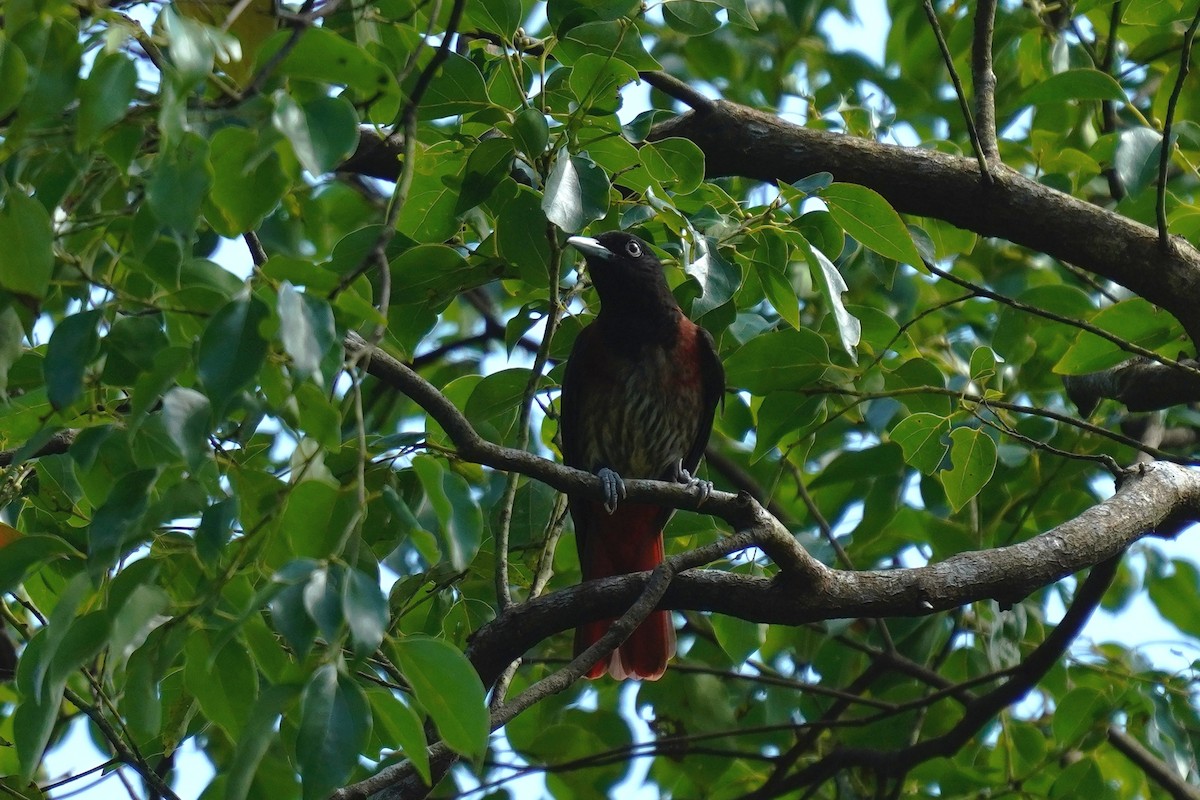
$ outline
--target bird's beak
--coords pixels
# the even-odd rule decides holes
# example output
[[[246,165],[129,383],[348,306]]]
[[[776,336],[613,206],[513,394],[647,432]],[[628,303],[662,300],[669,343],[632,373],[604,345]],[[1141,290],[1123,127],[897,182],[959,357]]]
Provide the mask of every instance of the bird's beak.
[[[580,251],[587,257],[603,260],[608,260],[613,257],[613,253],[609,250],[596,239],[591,237],[577,236],[572,236],[567,239],[567,243],[573,246]]]

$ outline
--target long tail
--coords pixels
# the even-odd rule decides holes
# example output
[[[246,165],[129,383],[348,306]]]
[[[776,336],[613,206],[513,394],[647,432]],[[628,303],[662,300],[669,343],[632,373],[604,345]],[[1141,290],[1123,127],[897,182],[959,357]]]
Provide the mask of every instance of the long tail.
[[[611,516],[596,502],[579,552],[584,580],[651,570],[663,561],[662,526],[665,520],[662,507],[630,504],[620,506]],[[607,672],[619,680],[630,677],[654,681],[661,677],[676,649],[676,637],[669,612],[657,611],[652,613],[630,635],[607,661],[599,661],[586,673],[589,678],[598,678]],[[609,619],[586,624],[576,629],[575,650],[576,656],[603,636],[614,620]]]

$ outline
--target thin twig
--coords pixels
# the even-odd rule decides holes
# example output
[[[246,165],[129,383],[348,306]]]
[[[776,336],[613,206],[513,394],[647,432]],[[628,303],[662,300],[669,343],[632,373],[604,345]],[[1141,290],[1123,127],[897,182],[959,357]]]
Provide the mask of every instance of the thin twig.
[[[1190,784],[1171,766],[1158,757],[1136,739],[1113,724],[1107,730],[1107,737],[1110,744],[1130,760],[1148,777],[1156,783],[1175,800],[1200,800],[1200,790]]]
[[[547,223],[546,235],[551,255],[548,267],[549,311],[546,317],[544,334],[529,374],[519,411],[517,424],[518,436],[516,447],[521,450],[528,449],[530,438],[530,422],[535,397],[549,358],[549,351],[561,317],[562,307],[559,296],[559,282],[561,270],[561,249],[558,243],[557,232],[552,224]],[[507,477],[499,514],[499,524],[496,531],[495,540],[496,559],[494,580],[498,606],[501,612],[507,610],[513,603],[509,578],[509,543],[514,502],[520,475],[511,471]]]
[[[1153,351],[1128,341],[1093,324],[1055,313],[1008,297],[950,273],[937,267],[928,260],[923,259],[924,266],[932,273],[961,287],[970,289],[977,295],[994,301],[1020,311],[1074,327],[1106,340],[1124,351],[1178,370],[1182,373],[1195,377],[1200,377],[1200,370],[1176,360],[1166,358]]]
[[[708,112],[714,109],[717,101],[712,100],[681,80],[665,72],[659,71],[643,71],[638,74],[640,79],[698,112]]]
[[[996,11],[996,0],[977,0],[974,22],[974,37],[972,49],[972,75],[975,98],[975,123],[979,147],[986,161],[999,160],[997,135],[995,101],[996,78],[993,68],[992,42]]]
[[[1108,39],[1106,43],[1100,69],[1108,75],[1113,73],[1117,51],[1117,36],[1122,14],[1122,0],[1115,0],[1112,5],[1109,22]],[[1101,129],[1104,134],[1111,134],[1116,132],[1118,121],[1115,102],[1111,100],[1103,100],[1101,104]],[[1118,202],[1126,196],[1125,186],[1115,166],[1106,166],[1104,171],[1109,187],[1109,192],[1113,200]],[[1083,41],[1082,35],[1079,40]]]
[[[1170,247],[1170,237],[1167,222],[1166,213],[1167,173],[1172,148],[1171,137],[1173,122],[1178,101],[1185,81],[1190,71],[1192,47],[1197,30],[1200,25],[1200,8],[1198,8],[1184,36],[1178,76],[1169,99],[1163,128],[1158,175],[1156,211],[1160,247],[1165,253]]]
[[[953,63],[953,57],[946,42],[931,0],[923,0],[923,6],[937,41],[941,53],[954,87],[976,158],[982,179],[989,186],[993,181],[987,162],[987,157],[980,140],[973,116],[961,82]]]
[[[264,265],[268,259],[268,255],[265,250],[256,232],[252,231],[248,231],[243,234],[243,238],[249,250],[253,263],[256,267],[260,267]]]

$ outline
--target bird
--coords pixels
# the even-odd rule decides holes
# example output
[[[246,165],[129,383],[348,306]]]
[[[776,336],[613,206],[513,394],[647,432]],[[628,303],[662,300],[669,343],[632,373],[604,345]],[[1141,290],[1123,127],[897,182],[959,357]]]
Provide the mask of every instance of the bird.
[[[715,413],[725,391],[724,372],[712,335],[685,315],[669,289],[660,261],[645,241],[627,232],[611,231],[592,237],[571,235],[566,242],[583,254],[591,281],[600,298],[600,309],[594,321],[579,332],[568,358],[560,392],[560,444],[565,465],[599,475],[604,489],[604,501],[569,492],[568,501],[584,581],[654,569],[663,559],[663,529],[675,510],[670,507],[619,502],[625,497],[623,478],[657,479],[694,485],[704,499],[713,485],[693,477],[710,437]],[[587,676],[658,680],[675,652],[676,639],[669,612],[653,611],[607,659],[590,666]],[[576,657],[608,631],[612,619],[583,624],[576,630],[574,646]]]

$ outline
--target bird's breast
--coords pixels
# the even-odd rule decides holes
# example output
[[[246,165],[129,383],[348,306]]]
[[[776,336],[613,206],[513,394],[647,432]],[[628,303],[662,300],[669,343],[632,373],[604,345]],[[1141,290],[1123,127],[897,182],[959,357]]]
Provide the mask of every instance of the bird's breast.
[[[581,435],[584,458],[590,470],[608,467],[629,478],[660,478],[669,475],[673,466],[688,453],[698,434],[703,402],[695,328],[689,324],[675,343],[668,347],[648,344],[631,353],[608,351],[593,364],[594,372],[587,376],[587,390],[583,397]]]

